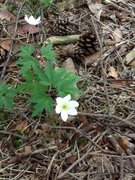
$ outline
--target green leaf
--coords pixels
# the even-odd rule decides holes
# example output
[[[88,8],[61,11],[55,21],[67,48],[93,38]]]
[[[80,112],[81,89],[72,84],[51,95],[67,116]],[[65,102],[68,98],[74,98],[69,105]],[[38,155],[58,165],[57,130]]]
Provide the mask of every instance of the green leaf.
[[[0,83],[0,108],[12,109],[13,107],[13,98],[17,95],[17,91],[13,88],[3,83]]]
[[[47,96],[47,95],[40,93],[42,94],[39,94],[33,97],[29,100],[30,103],[34,103],[35,104],[33,114],[32,112],[32,117],[37,116],[35,115],[39,115],[38,114],[43,112],[43,110],[46,110],[48,112],[52,112],[53,108],[52,109],[53,102],[52,98]]]
[[[34,46],[30,44],[31,45],[23,46],[24,45],[20,46],[20,51],[22,51],[18,53],[17,56],[23,57],[27,57],[31,56],[34,52],[35,51],[35,47]]]
[[[18,87],[18,91],[22,92],[23,93],[30,93],[30,95],[35,95],[42,92],[47,92],[48,90],[48,86],[41,83],[37,75],[34,75],[34,73],[30,71],[27,71],[24,76],[25,83],[24,81],[24,83],[19,85]]]
[[[52,4],[52,0],[41,0],[41,2],[45,4],[46,7],[48,7]]]
[[[53,45],[49,43],[49,44],[46,45],[48,46],[43,46],[41,49],[41,53],[43,57],[44,57],[48,60],[55,62],[56,62],[56,56],[55,51],[52,50],[52,47]]]
[[[44,72],[46,75],[51,85],[52,84],[53,85],[54,84],[54,80],[55,72],[51,64],[51,63],[48,62],[46,65],[46,67]]]
[[[25,74],[26,72],[31,70],[32,67],[34,71],[37,72],[39,71],[39,62],[36,60],[30,57],[26,57],[22,59],[17,62],[18,65],[22,65],[23,66],[19,72],[22,74]]]
[[[64,96],[68,94],[72,94],[70,95],[74,96],[77,94],[80,94],[81,91],[79,90],[75,84],[79,81],[80,78],[72,73],[69,72],[62,68],[59,68],[55,70],[54,83],[54,85],[57,90],[59,97],[60,95]]]

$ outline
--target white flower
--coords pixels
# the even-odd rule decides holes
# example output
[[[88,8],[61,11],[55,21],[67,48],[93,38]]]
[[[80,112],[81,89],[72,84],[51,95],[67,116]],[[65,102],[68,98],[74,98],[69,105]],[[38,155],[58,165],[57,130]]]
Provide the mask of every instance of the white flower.
[[[68,117],[68,115],[77,115],[77,110],[75,108],[79,106],[79,103],[77,101],[73,100],[71,100],[71,96],[70,94],[64,97],[65,98],[59,97],[57,97],[56,100],[57,105],[56,106],[55,110],[57,114],[60,114],[61,112],[61,117],[63,121],[67,121]]]
[[[28,24],[33,25],[38,25],[41,21],[41,17],[39,17],[36,19],[31,15],[29,18],[26,14],[25,16],[25,20]]]

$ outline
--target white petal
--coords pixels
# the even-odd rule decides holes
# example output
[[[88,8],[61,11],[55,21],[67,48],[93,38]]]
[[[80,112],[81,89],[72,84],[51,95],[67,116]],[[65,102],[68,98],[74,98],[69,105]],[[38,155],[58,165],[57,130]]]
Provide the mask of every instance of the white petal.
[[[68,116],[67,112],[61,112],[61,117],[64,122],[67,121],[68,117]]]
[[[69,102],[70,107],[78,107],[79,105],[80,104],[76,101],[72,100]]]
[[[70,101],[71,97],[71,95],[69,94],[63,98],[63,101],[66,102]]]
[[[61,109],[59,105],[57,105],[55,109],[55,111],[58,115],[61,111]]]
[[[35,20],[40,23],[41,19],[41,17],[39,17]]]
[[[29,19],[27,15],[25,15],[25,20],[28,24],[29,20]]]
[[[35,18],[31,15],[29,18],[29,22],[31,22],[35,21]]]
[[[61,104],[63,102],[63,98],[59,97],[57,97],[56,100],[57,104]]]
[[[74,108],[73,108],[69,110],[68,113],[70,115],[77,115],[78,114],[76,109]]]
[[[26,16],[25,14],[25,20],[28,24],[33,25],[38,25],[41,21],[40,22],[40,18],[39,16],[36,20],[32,15],[28,18],[27,14]]]

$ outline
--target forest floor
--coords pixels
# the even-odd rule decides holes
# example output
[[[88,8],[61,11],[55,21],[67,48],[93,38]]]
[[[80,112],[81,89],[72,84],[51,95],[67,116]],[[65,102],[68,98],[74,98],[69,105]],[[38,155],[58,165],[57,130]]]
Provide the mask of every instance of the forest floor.
[[[33,44],[40,48],[48,39],[52,39],[53,36],[58,37],[58,41],[54,40],[54,48],[60,65],[69,71],[80,76],[80,80],[77,86],[83,93],[78,97],[77,101],[79,102],[78,115],[68,119],[67,122],[63,122],[60,117],[55,114],[51,115],[45,112],[36,117],[32,118],[31,113],[32,109],[26,97],[19,95],[15,100],[15,106],[13,110],[4,109],[0,110],[0,180],[55,180],[59,179],[66,180],[131,180],[135,179],[135,4],[134,0],[85,0],[53,1],[53,4],[48,7],[41,5],[35,1],[15,1],[11,0],[5,1],[0,0],[0,71],[1,81],[15,86],[22,79],[18,73],[19,69],[17,62],[19,58],[15,54],[19,52],[19,45]],[[37,26],[30,26],[24,19],[25,14],[36,16],[41,16],[42,22]],[[36,56],[42,65],[42,58],[36,54]]]

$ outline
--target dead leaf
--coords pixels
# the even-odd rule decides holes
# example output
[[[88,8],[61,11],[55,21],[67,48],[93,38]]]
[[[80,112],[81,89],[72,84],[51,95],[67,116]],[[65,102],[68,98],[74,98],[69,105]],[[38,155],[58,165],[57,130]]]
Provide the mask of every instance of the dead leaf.
[[[120,42],[122,37],[122,33],[117,27],[113,32],[113,36],[116,43]]]
[[[118,140],[118,142],[122,149],[126,151],[128,148],[129,141],[128,140],[126,137],[119,137]]]
[[[135,67],[135,58],[133,61],[132,60],[130,64],[129,62],[129,66]]]
[[[72,58],[68,58],[67,60],[62,63],[62,66],[68,71],[72,73],[76,74],[77,72],[74,65]]]
[[[40,29],[38,26],[34,26],[27,24],[19,24],[17,30],[17,34],[22,35],[27,34],[25,33],[33,34],[37,33],[41,30]],[[8,32],[11,36],[12,35],[14,34],[15,26],[15,25],[12,25],[8,26],[7,30],[8,28]]]
[[[17,124],[14,130],[21,130],[21,132],[25,131],[27,129],[28,125],[28,121],[26,120],[22,121],[21,123]]]
[[[108,76],[110,76],[116,79],[118,79],[118,75],[119,77],[118,73],[114,67],[109,67],[108,72]]]
[[[125,64],[127,65],[132,64],[132,61],[135,61],[135,48],[131,50],[126,56],[124,60]]]
[[[12,40],[10,39],[5,39],[7,40],[3,40],[0,44],[1,47],[6,50],[9,51],[11,47],[10,48]],[[18,52],[19,50],[19,42],[18,41],[14,41],[13,46],[12,53],[14,54]]]
[[[6,7],[2,7],[1,9],[0,7],[0,20],[2,20],[7,19],[5,20],[10,21],[15,20],[15,16],[10,12],[8,10]]]
[[[100,56],[100,51],[98,51],[90,55],[85,57],[85,62],[86,66],[88,66],[92,64],[98,60]]]
[[[129,85],[127,81],[121,80],[115,80],[113,81],[112,82],[112,87],[117,88],[122,88],[130,86]]]
[[[92,0],[87,0],[87,4],[92,13],[93,13],[98,20],[100,20],[100,17],[103,10],[102,3],[101,5],[100,1],[92,2]]]
[[[69,165],[73,164],[77,159],[77,155],[72,155],[66,158],[66,164]],[[68,153],[67,154],[68,156]]]
[[[32,151],[32,147],[30,146],[25,146],[24,148],[24,152],[27,153],[31,153]]]
[[[120,154],[124,151],[123,150],[117,141],[114,135],[108,135],[107,137],[112,146],[116,151],[116,152]]]

